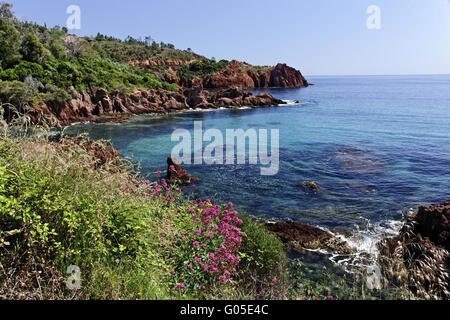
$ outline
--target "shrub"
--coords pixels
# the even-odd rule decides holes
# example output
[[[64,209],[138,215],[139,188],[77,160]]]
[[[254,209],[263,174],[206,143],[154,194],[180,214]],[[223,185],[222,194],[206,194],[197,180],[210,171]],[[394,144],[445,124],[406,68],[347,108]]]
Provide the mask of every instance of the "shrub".
[[[276,237],[270,234],[265,227],[247,216],[244,216],[241,231],[244,232],[242,245],[239,256],[242,260],[239,268],[240,272],[242,285],[246,288],[246,292],[256,296],[266,297],[266,294],[272,294],[269,298],[275,298],[274,285],[275,283],[279,289],[277,298],[280,298],[279,293],[286,284],[287,276],[286,272],[287,258],[281,241]]]
[[[219,71],[227,67],[229,63],[228,61],[224,60],[217,62],[213,60],[204,59],[200,61],[195,61],[189,64],[180,66],[177,71],[177,73],[180,78],[191,79],[196,77],[200,77],[202,78],[210,76]]]
[[[39,62],[44,52],[44,47],[42,44],[33,32],[29,32],[25,37],[22,42],[20,52],[25,60],[32,62]]]

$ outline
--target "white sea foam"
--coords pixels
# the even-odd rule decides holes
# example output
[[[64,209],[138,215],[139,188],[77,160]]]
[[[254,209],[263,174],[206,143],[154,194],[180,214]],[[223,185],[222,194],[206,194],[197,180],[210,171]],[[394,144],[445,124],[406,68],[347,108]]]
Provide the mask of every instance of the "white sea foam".
[[[380,269],[377,262],[378,261],[379,251],[377,245],[381,240],[387,237],[392,237],[397,235],[403,225],[403,221],[393,220],[387,220],[379,223],[373,224],[367,221],[366,229],[362,230],[355,225],[355,230],[349,237],[326,229],[325,230],[346,243],[351,247],[355,249],[355,253],[349,254],[341,254],[321,249],[307,250],[325,255],[334,263],[341,266],[347,273],[353,273],[356,271],[363,271],[366,275],[367,286],[372,289],[380,289],[382,277]]]

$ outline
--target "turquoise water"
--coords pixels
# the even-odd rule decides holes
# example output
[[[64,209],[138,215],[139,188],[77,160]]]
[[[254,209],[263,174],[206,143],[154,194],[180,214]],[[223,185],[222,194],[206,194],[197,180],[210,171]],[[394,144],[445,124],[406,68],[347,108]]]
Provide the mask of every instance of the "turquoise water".
[[[193,121],[203,121],[203,127],[221,129],[280,129],[280,170],[276,176],[260,176],[260,165],[185,165],[188,172],[201,178],[196,190],[203,196],[226,203],[231,201],[252,215],[275,219],[289,219],[355,235],[356,225],[374,238],[379,238],[382,233],[396,232],[405,211],[422,203],[440,202],[450,198],[450,76],[372,76],[368,77],[308,77],[315,86],[299,89],[263,89],[284,100],[300,100],[300,104],[294,105],[246,110],[221,110],[206,112],[193,112],[161,117],[137,117],[127,124],[87,124],[74,126],[69,129],[69,133],[88,132],[93,139],[107,138],[125,156],[139,160],[144,174],[166,169],[166,160],[176,143],[170,141],[174,129],[187,129],[193,132]],[[304,181],[314,181],[321,187],[321,192],[312,192],[303,186]]]

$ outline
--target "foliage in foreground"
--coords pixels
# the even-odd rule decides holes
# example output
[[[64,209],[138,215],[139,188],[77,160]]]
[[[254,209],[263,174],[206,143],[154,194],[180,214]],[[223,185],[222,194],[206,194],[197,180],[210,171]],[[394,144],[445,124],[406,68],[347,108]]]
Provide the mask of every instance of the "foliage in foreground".
[[[71,298],[112,299],[256,298],[261,287],[273,281],[282,283],[284,275],[276,265],[283,264],[285,257],[279,240],[269,235],[265,229],[249,219],[242,219],[230,204],[226,206],[213,205],[210,201],[193,201],[183,197],[179,189],[167,185],[165,181],[155,182],[146,181],[131,172],[129,166],[114,158],[99,167],[96,156],[68,138],[58,142],[5,137],[0,139],[0,297],[30,299],[67,299]],[[77,265],[81,271],[81,290],[66,289],[67,267]],[[108,148],[104,142],[96,142],[96,148]]]

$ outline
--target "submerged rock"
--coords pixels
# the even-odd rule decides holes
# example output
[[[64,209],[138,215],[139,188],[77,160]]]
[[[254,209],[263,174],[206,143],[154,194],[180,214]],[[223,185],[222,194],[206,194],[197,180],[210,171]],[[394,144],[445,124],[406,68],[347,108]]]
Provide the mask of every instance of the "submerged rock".
[[[339,167],[341,170],[358,173],[373,173],[382,171],[383,167],[382,161],[369,153],[363,150],[355,148],[341,148],[333,154],[332,159]]]
[[[177,158],[171,157],[170,156],[167,160],[168,167],[167,176],[167,181],[170,183],[189,184],[195,181],[200,179],[196,177],[188,174],[187,174],[186,170],[182,168]]]
[[[288,221],[289,222],[266,223],[266,228],[273,234],[280,238],[281,241],[287,246],[298,250],[303,249],[322,249],[341,254],[349,254],[355,252],[355,249],[349,247],[346,242],[339,239],[328,232],[319,228],[296,222]]]
[[[305,181],[307,182],[303,182],[302,185],[306,190],[316,192],[320,192],[321,190],[321,189],[317,183],[312,181]]]
[[[450,227],[449,223],[450,217],[450,200],[440,204],[429,205],[420,207],[417,213],[410,214],[398,236],[382,240],[379,244],[381,254],[380,263],[387,278],[402,283],[406,283],[414,293],[427,299],[434,298],[450,298]]]

